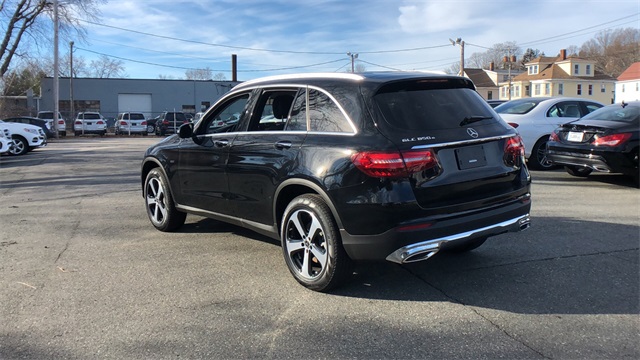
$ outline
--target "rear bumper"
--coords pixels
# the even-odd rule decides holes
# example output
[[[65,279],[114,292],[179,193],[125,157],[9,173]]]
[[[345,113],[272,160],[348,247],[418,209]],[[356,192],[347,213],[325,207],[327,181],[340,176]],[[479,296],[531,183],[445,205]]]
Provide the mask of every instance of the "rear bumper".
[[[598,172],[608,172],[630,174],[632,175],[638,172],[638,165],[631,160],[630,155],[620,152],[585,153],[570,151],[553,150],[549,149],[547,153],[547,157],[553,164],[564,165],[586,167]]]
[[[438,251],[456,243],[464,243],[475,239],[489,237],[509,232],[517,232],[528,228],[530,223],[529,216],[531,205],[530,193],[527,193],[516,200],[497,206],[460,214],[448,214],[443,217],[423,219],[422,225],[406,227],[400,226],[380,234],[370,235],[351,235],[343,229],[340,230],[344,248],[348,255],[354,260],[373,261],[386,260],[399,263],[404,263],[428,259]]]

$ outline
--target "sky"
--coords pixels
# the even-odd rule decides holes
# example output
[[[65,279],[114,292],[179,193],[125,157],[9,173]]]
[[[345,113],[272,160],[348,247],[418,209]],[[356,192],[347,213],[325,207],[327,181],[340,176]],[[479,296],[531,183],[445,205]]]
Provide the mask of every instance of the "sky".
[[[237,54],[238,80],[243,81],[263,76],[308,72],[350,72],[352,58],[368,71],[400,70],[443,71],[460,60],[460,46],[449,42],[459,38],[465,42],[465,59],[475,52],[483,52],[497,43],[514,42],[524,50],[528,48],[538,49],[548,56],[556,56],[560,50],[573,45],[579,47],[602,30],[632,27],[640,28],[640,0],[492,0],[230,0],[190,1],[168,0],[111,0],[100,6],[100,24],[83,22],[87,32],[86,39],[74,41],[74,56],[82,56],[89,62],[103,54],[122,61],[128,78],[156,79],[160,77],[185,78],[186,70],[208,68],[231,81],[231,56]],[[69,51],[69,44],[60,44],[60,53]]]

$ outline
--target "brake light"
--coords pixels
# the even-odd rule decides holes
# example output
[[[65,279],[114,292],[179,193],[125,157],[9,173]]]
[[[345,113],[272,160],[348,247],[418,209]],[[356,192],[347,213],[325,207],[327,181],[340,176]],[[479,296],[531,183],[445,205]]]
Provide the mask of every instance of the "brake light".
[[[147,123],[146,121],[145,121],[143,121],[139,124],[143,126],[148,124]]]
[[[514,128],[517,128],[519,125],[520,124],[509,122],[508,124]]]
[[[62,125],[65,124],[64,120],[58,120],[58,124]]]
[[[366,174],[373,177],[389,177],[394,178],[411,176],[411,174],[438,167],[439,163],[433,151],[429,149],[424,150],[395,152],[362,152],[352,155],[352,161],[357,168]]]
[[[101,125],[106,124],[104,122],[100,120],[99,122],[98,120],[96,124]]]
[[[127,122],[126,121],[122,121],[121,120],[120,125],[125,126],[127,126]]]
[[[162,124],[165,125],[169,125],[169,121],[167,120],[163,120]]]
[[[78,125],[82,125],[82,121],[78,120],[76,120],[74,124]]]
[[[514,166],[518,167],[521,166],[525,153],[525,148],[521,138],[519,135],[508,138],[506,141],[504,149],[504,163],[508,166]]]
[[[554,132],[550,134],[549,141],[559,142],[560,140],[556,132]]]
[[[632,133],[621,133],[619,134],[615,134],[597,138],[593,143],[596,146],[608,146],[612,147],[617,146],[622,144],[631,138]]]

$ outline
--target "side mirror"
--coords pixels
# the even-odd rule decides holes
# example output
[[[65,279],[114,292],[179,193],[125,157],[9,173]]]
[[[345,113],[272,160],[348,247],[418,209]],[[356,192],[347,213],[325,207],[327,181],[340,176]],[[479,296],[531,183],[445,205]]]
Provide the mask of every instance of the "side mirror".
[[[193,124],[191,123],[185,123],[179,127],[178,134],[179,138],[185,139],[187,138],[191,138],[193,135]]]

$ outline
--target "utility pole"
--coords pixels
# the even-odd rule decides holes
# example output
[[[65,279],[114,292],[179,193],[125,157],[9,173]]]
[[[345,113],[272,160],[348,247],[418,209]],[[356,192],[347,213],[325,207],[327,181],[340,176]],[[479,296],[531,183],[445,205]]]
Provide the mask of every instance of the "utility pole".
[[[73,50],[74,42],[70,41],[69,46],[70,44],[70,97],[70,107],[69,120],[70,120],[72,124],[74,120],[74,113],[73,80]]]
[[[355,73],[355,59],[359,58],[357,53],[354,54],[350,52],[347,52],[347,55],[350,56],[351,60],[351,72],[354,73]]]
[[[507,48],[508,54],[508,55],[503,57],[503,63],[508,66],[508,100],[512,100],[512,83],[511,72],[512,64],[516,63],[517,59],[516,60],[516,56],[511,54],[511,48]]]
[[[452,44],[454,47],[456,44],[460,46],[461,50],[460,57],[460,70],[459,74],[460,76],[464,76],[464,49],[465,43],[461,38],[457,38],[454,42],[454,40],[450,38],[449,40]]]
[[[58,122],[59,118],[58,116],[59,108],[59,65],[58,42],[58,27],[59,23],[58,12],[58,0],[53,0],[54,10],[54,74],[54,79],[53,90],[54,104],[53,123],[54,133],[56,138],[59,138],[57,127]]]

